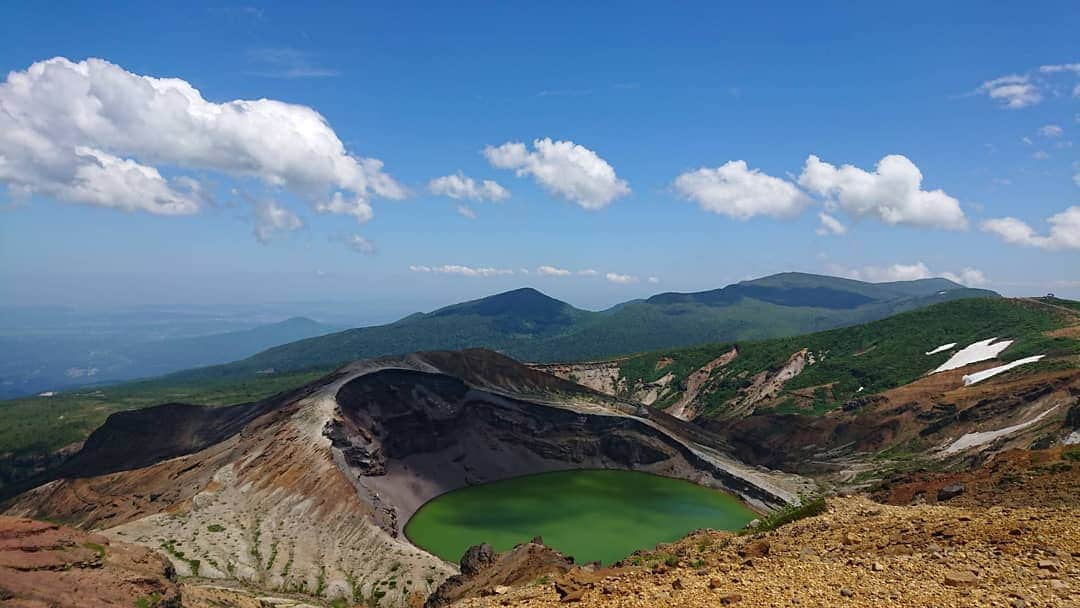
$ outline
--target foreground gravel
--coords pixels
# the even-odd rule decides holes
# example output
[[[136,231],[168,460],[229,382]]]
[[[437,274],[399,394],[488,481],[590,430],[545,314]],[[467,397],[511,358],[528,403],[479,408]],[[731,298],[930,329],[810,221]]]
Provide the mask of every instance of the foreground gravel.
[[[474,608],[494,606],[544,607],[573,605],[602,607],[827,606],[916,606],[939,607],[1004,606],[1075,606],[1080,587],[1080,510],[1077,505],[1015,508],[996,507],[886,506],[861,496],[831,499],[827,513],[785,526],[774,532],[740,537],[713,531],[701,531],[673,544],[631,557],[620,566],[592,571],[580,568],[551,581],[540,580],[530,586],[461,602],[457,606]]]

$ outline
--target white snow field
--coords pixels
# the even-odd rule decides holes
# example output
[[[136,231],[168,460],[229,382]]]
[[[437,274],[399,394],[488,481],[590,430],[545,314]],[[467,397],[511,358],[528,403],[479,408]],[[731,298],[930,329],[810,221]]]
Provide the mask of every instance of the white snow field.
[[[960,368],[973,363],[994,358],[1012,344],[1014,340],[1004,340],[1000,342],[992,343],[998,338],[994,337],[971,344],[952,355],[945,363],[930,372],[931,374]]]
[[[954,342],[955,343],[950,343],[939,346],[929,351],[925,352],[927,356],[939,353],[945,351],[949,350],[954,347],[958,344]]]
[[[1019,366],[1038,361],[1046,355],[1037,355],[1016,360],[1006,364],[971,374],[963,376],[963,381],[965,386],[973,385],[981,381],[1009,370]]]
[[[944,454],[949,454],[987,443],[1001,437],[1017,432],[1035,424],[1052,412],[1056,410],[1060,406],[1056,405],[1047,410],[1029,421],[992,431],[975,432],[966,434],[944,449]]]

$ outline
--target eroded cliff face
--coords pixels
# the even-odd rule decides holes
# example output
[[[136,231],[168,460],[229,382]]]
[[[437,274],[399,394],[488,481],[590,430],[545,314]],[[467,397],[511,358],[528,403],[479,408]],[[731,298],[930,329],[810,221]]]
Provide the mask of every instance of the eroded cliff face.
[[[453,489],[518,476],[559,470],[596,468],[638,470],[687,480],[732,492],[759,506],[776,506],[791,496],[767,484],[768,474],[755,475],[695,451],[696,443],[674,427],[666,428],[653,420],[662,414],[596,398],[594,402],[567,400],[549,403],[517,398],[471,387],[457,377],[408,370],[382,370],[345,383],[337,394],[338,414],[325,431],[360,490],[376,509],[378,524],[391,534],[399,534],[407,521],[424,502]]]
[[[357,362],[303,389],[254,404],[221,408],[169,405],[116,415],[88,440],[82,451],[32,489],[4,504],[6,513],[68,522],[159,551],[193,584],[233,579],[258,589],[387,606],[419,604],[457,568],[412,545],[400,531],[421,503],[452,488],[530,473],[577,468],[634,469],[683,478],[732,491],[763,507],[789,499],[807,487],[804,479],[745,466],[726,455],[725,446],[708,433],[658,412],[619,401],[487,351],[425,353]]]

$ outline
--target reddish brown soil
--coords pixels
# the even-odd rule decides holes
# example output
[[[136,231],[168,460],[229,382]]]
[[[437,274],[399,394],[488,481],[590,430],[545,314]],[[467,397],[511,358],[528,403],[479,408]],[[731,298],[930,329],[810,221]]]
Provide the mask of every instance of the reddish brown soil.
[[[916,472],[899,475],[890,480],[888,486],[874,494],[875,499],[889,504],[904,505],[916,502],[938,503],[938,491],[948,486],[963,485],[963,491],[957,496],[941,501],[956,506],[986,506],[995,505],[1015,508],[1040,506],[1080,508],[1080,445],[1035,451],[1016,449],[999,454],[984,466],[971,470],[944,473],[932,472]]]
[[[22,518],[0,516],[0,608],[75,608],[121,606],[129,608],[142,600],[147,607],[174,608],[180,607],[180,595],[172,568],[167,560],[146,548],[112,541],[104,536],[86,533],[69,527]]]

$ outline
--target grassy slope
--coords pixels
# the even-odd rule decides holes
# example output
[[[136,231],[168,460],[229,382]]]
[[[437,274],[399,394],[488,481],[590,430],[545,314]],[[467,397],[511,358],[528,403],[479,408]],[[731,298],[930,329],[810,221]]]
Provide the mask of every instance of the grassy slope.
[[[956,342],[961,346],[993,336],[1013,338],[1017,341],[1000,356],[1007,361],[1043,352],[1059,359],[1039,364],[1043,366],[1068,364],[1075,365],[1075,359],[1063,363],[1059,357],[1080,354],[1080,341],[1064,338],[1048,338],[1043,332],[1077,321],[1067,319],[1067,313],[1020,300],[986,299],[970,299],[944,303],[861,325],[800,336],[753,342],[737,343],[739,355],[731,364],[715,372],[704,395],[706,413],[717,411],[759,372],[779,369],[793,353],[807,347],[819,361],[786,384],[785,390],[795,390],[832,383],[831,396],[822,390],[812,413],[822,413],[859,394],[872,394],[911,382],[948,359],[948,352],[926,357],[925,352],[945,343]],[[632,384],[639,379],[649,383],[674,370],[678,380],[729,350],[733,344],[726,343],[648,353],[629,358],[621,366],[621,372]],[[674,363],[657,370],[660,358],[672,359]]]

